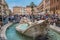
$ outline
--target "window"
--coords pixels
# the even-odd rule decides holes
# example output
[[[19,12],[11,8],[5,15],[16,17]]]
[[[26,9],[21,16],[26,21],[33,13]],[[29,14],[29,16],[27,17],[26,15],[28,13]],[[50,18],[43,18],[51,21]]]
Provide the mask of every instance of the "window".
[[[0,21],[2,21],[2,16],[0,14]]]
[[[57,6],[56,9],[57,11]]]
[[[1,10],[1,6],[0,8]]]
[[[0,8],[0,14],[1,12],[1,6]]]
[[[54,0],[54,4],[56,1],[57,0]]]
[[[1,3],[3,1],[1,0],[0,0]]]
[[[45,1],[46,3],[50,1],[51,0],[47,0]]]
[[[2,7],[5,8],[5,5]]]
[[[58,2],[59,0],[56,1]]]

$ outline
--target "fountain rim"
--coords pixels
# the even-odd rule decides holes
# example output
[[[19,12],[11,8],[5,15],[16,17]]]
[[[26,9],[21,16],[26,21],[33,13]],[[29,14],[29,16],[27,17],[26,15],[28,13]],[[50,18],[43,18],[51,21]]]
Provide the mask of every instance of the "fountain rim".
[[[11,26],[13,23],[9,23],[3,26],[2,27],[1,38],[5,38],[3,39],[7,40],[6,34],[7,28]]]

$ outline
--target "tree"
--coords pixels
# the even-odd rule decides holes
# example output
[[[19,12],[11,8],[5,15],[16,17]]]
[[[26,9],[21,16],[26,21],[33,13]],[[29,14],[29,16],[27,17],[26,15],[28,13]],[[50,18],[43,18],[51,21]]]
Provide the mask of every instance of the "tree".
[[[33,3],[35,2],[31,2],[30,7],[31,7],[32,17],[34,23],[34,16],[33,11],[34,13],[34,7],[35,7],[37,6]]]

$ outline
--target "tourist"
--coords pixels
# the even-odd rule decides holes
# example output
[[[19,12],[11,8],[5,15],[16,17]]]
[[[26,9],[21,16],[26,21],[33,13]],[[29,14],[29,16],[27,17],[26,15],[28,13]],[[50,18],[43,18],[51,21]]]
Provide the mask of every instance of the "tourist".
[[[25,17],[24,17],[22,19],[21,17],[20,23],[26,23],[31,21],[27,18]]]

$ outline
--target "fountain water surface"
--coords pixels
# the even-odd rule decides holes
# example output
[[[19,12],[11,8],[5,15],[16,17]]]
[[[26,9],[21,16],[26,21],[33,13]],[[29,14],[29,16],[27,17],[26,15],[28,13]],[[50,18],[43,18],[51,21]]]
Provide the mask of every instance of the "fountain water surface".
[[[29,37],[28,37],[17,32],[15,28],[18,24],[14,24],[12,25],[8,28],[6,32],[7,40],[33,40],[33,38]]]

